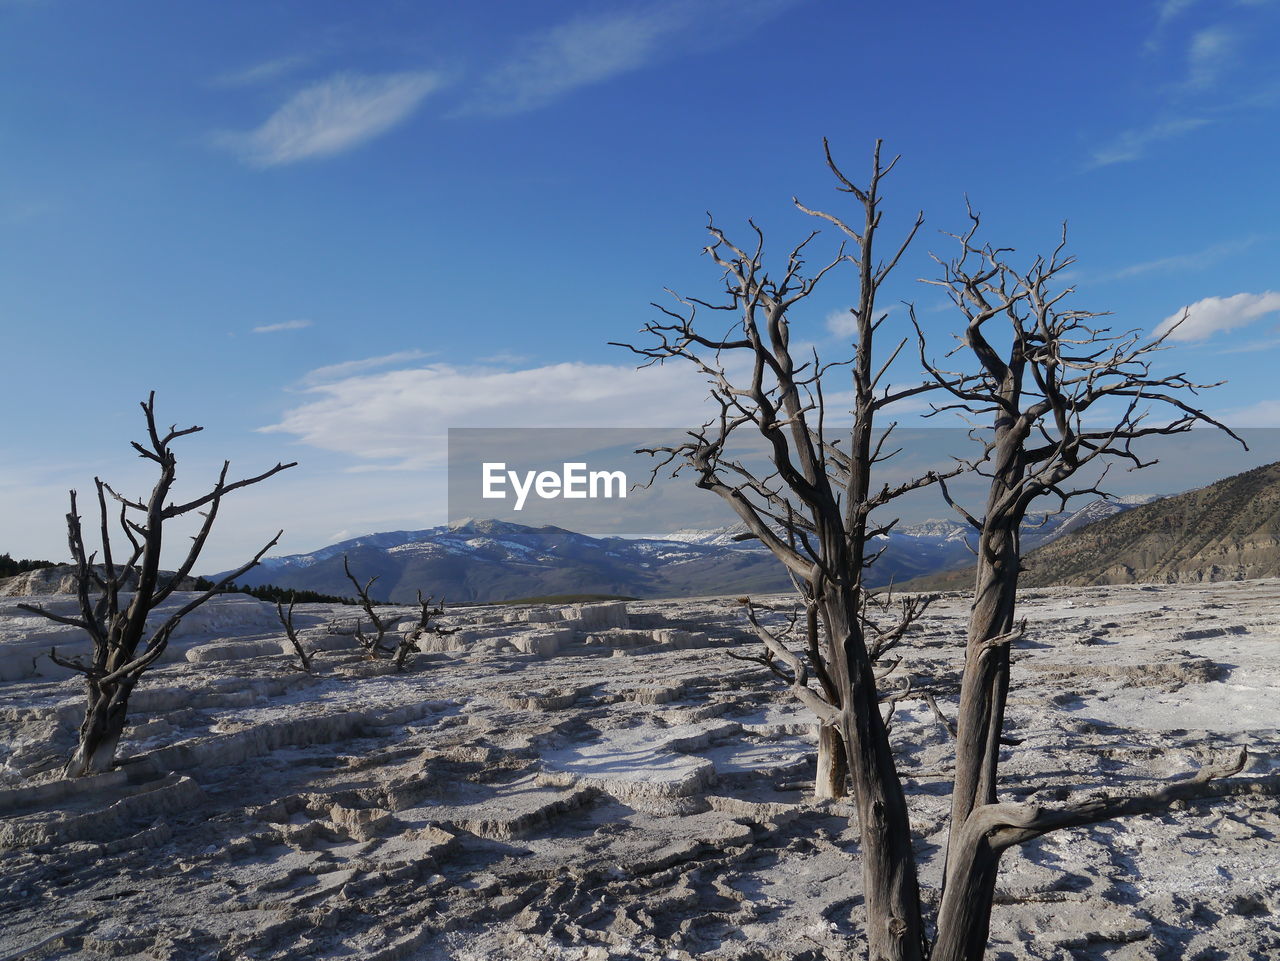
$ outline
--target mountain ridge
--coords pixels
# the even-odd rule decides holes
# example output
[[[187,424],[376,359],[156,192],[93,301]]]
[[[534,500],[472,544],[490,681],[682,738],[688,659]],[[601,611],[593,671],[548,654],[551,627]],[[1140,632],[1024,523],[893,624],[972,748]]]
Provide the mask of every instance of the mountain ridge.
[[[1279,462],[1251,469],[1197,489],[1158,499],[1088,523],[1025,553],[1020,585],[1027,587],[1113,585],[1135,583],[1195,583],[1280,576],[1280,466]],[[971,566],[926,576],[901,585],[906,590],[942,590],[971,588],[975,569]]]
[[[247,587],[267,585],[341,595],[350,594],[350,584],[341,568],[344,555],[361,581],[377,576],[376,595],[398,602],[411,602],[418,591],[458,602],[502,601],[520,597],[588,593],[651,598],[786,591],[792,587],[784,569],[758,541],[738,537],[746,531],[742,524],[706,530],[687,529],[659,538],[594,537],[550,525],[534,528],[507,521],[466,519],[438,527],[373,533],[347,539],[306,553],[267,558],[237,581]],[[867,586],[877,587],[963,566],[970,556],[968,528],[956,521],[935,519],[893,530],[876,540],[885,550],[867,573]],[[1087,505],[1082,510],[1055,515],[1032,535],[1043,541],[1076,524],[1085,511],[1119,510],[1123,507]]]

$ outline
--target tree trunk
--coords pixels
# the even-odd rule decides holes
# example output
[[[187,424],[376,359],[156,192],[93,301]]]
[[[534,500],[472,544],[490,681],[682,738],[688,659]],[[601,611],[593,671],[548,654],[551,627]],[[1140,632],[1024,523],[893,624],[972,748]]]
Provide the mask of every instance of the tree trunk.
[[[113,768],[118,743],[125,727],[130,686],[116,683],[102,690],[91,683],[88,694],[88,702],[84,720],[80,728],[77,748],[64,769],[64,775],[68,777],[81,777],[105,772]]]
[[[957,721],[956,768],[949,839],[951,845],[956,844],[972,810],[978,805],[995,802],[995,779],[1002,731],[1009,670],[1008,644],[992,645],[988,642],[1009,632],[1013,625],[1018,560],[1016,539],[1011,532],[997,531],[982,539],[977,576],[976,591],[968,628],[965,666]]]
[[[974,837],[970,817],[977,808],[997,801],[996,784],[1010,669],[1009,642],[989,643],[1013,630],[1019,560],[1016,527],[995,526],[985,532],[980,546],[975,596],[968,627],[965,669],[957,725],[955,779],[941,903],[931,961],[981,961],[985,957],[1000,854],[993,852],[983,836]]]
[[[924,944],[918,882],[907,805],[877,701],[875,679],[856,621],[857,606],[851,591],[837,589],[825,605],[830,638],[844,638],[843,668],[849,671],[850,702],[841,714],[840,723],[858,814],[869,961],[922,961]]]
[[[990,919],[1001,851],[993,850],[984,833],[973,831],[970,825],[970,830],[958,832],[958,838],[950,841],[948,851],[948,875],[938,913],[936,938],[930,956],[930,961],[983,961],[988,945]]]
[[[814,792],[816,799],[838,799],[846,796],[849,768],[843,740],[838,729],[832,726],[820,725],[818,731],[817,773]]]

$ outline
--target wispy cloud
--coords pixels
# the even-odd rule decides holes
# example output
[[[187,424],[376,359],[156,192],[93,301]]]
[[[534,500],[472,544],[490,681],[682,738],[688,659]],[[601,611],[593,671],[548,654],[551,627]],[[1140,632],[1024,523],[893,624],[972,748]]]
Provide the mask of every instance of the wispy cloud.
[[[433,354],[417,349],[412,349],[369,358],[356,359],[314,369],[303,378],[303,383],[312,387],[344,379],[356,375],[374,370],[427,358]]]
[[[825,322],[825,327],[831,335],[838,337],[844,337],[853,335],[857,329],[856,317],[848,308],[834,311],[827,315]]]
[[[256,334],[261,334],[304,329],[312,326],[313,321],[305,319],[297,319],[273,324],[254,327],[251,331]]]
[[[692,48],[731,41],[794,4],[793,0],[675,0],[613,8],[604,13],[584,14],[528,38],[514,56],[489,74],[475,95],[461,108],[460,113],[498,115],[519,113],[543,107],[568,93],[650,65],[669,56]],[[732,12],[731,22],[723,15]]]
[[[1262,400],[1248,406],[1229,410],[1213,415],[1218,419],[1232,428],[1271,428],[1280,427],[1280,400]]]
[[[1210,124],[1226,125],[1245,114],[1275,106],[1277,86],[1276,62],[1267,40],[1274,32],[1275,0],[1158,0],[1153,6],[1156,20],[1144,46],[1146,53],[1168,61],[1160,65],[1160,79],[1147,91],[1151,99],[1162,104],[1146,124],[1136,125],[1094,148],[1086,170],[1142,159],[1155,146],[1186,135]]]
[[[684,423],[692,412],[702,411],[708,390],[703,376],[690,367],[673,365],[638,369],[631,366],[569,362],[516,370],[434,364],[333,378],[334,367],[312,372],[308,391],[315,399],[286,412],[280,422],[261,429],[265,432],[293,435],[303,443],[363,460],[404,468],[438,465],[443,456],[445,427],[637,427]]]
[[[239,153],[248,162],[256,166],[269,167],[333,155],[352,149],[385,133],[410,117],[428,95],[443,85],[443,79],[439,73],[420,71],[370,76],[352,73],[342,73],[300,91],[287,101],[258,128],[248,132],[220,134],[216,139],[218,143]]]
[[[1195,5],[1199,0],[1164,0],[1159,4],[1158,17],[1158,25],[1165,25],[1175,19]]]
[[[1153,53],[1159,50],[1167,30],[1172,23],[1197,4],[1198,0],[1163,0],[1158,4],[1156,22],[1154,28],[1145,45],[1147,53]]]
[[[1240,240],[1216,244],[1195,252],[1165,257],[1134,264],[1100,276],[1096,280],[1103,281],[1118,280],[1153,273],[1205,269],[1233,255],[1248,249],[1258,243],[1259,237],[1249,237]]]
[[[1280,345],[1280,337],[1272,337],[1267,339],[1252,341],[1229,348],[1225,348],[1215,351],[1215,355],[1225,355],[1247,353],[1255,353],[1270,350]]]
[[[643,11],[618,11],[579,17],[530,39],[522,53],[492,73],[464,112],[491,114],[510,114],[540,108],[571,91],[643,67],[663,54],[668,39],[688,22],[682,6],[670,5]]]
[[[513,366],[528,362],[531,358],[527,355],[519,354],[508,351],[500,351],[491,355],[477,358],[478,363]]]
[[[1237,47],[1237,39],[1235,33],[1223,27],[1213,27],[1193,34],[1188,52],[1188,63],[1187,86],[1201,90],[1212,88],[1230,62]]]
[[[857,320],[852,308],[843,308],[830,312],[825,319],[824,323],[828,333],[835,337],[846,338],[856,335],[857,329]],[[877,320],[890,315],[900,308],[895,305],[881,309],[877,309],[875,316]],[[951,304],[945,304],[928,310],[937,310],[950,308]]]
[[[282,77],[308,64],[312,58],[308,56],[292,55],[261,62],[238,70],[228,72],[215,77],[210,83],[215,87],[234,88],[252,86]]]
[[[1145,126],[1124,131],[1107,144],[1094,150],[1089,168],[1097,168],[1140,159],[1151,146],[1182,136],[1207,125],[1213,121],[1203,117],[1183,117],[1164,120]]]
[[[1260,294],[1242,293],[1227,297],[1209,297],[1183,308],[1160,322],[1154,332],[1157,337],[1168,334],[1171,341],[1202,341],[1217,333],[1245,326],[1266,315],[1280,311],[1280,292],[1269,291]]]

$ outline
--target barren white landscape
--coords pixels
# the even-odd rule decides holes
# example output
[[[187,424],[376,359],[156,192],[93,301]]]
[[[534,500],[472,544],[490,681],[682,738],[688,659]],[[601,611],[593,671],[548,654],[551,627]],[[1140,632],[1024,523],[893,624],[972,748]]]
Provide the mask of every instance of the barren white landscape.
[[[1136,0],[1126,3],[843,3],[814,0],[472,0],[466,3],[0,1],[0,306],[11,428],[0,436],[0,961],[1280,961],[1280,300],[1275,161],[1280,144],[1280,0]]]
[[[0,598],[0,778],[0,959],[89,958],[633,959],[836,959],[862,950],[857,826],[851,802],[812,800],[813,720],[766,670],[729,656],[758,649],[733,598],[456,610],[444,620],[462,628],[412,658],[406,671],[360,657],[350,633],[355,608],[300,604],[294,616],[306,644],[320,649],[314,676],[297,671],[272,606],[245,596],[219,596],[191,615],[134,694],[120,769],[88,779],[61,779],[83,707],[82,680],[47,661],[49,646],[74,654],[78,633],[15,609],[21,598]],[[1246,745],[1251,759],[1240,778],[1267,776],[1280,767],[1280,579],[1223,584],[1044,589],[1022,593],[1029,629],[1016,646],[1008,720],[1001,797],[1047,804],[1101,793],[1149,791]],[[1280,807],[1273,796],[1243,796],[1052,834],[1004,856],[992,922],[993,959],[1256,959],[1280,956]],[[926,900],[939,884],[952,744],[925,701],[906,699],[894,711],[892,732],[922,859]],[[939,599],[913,631],[903,669],[953,718],[969,599],[953,594]]]

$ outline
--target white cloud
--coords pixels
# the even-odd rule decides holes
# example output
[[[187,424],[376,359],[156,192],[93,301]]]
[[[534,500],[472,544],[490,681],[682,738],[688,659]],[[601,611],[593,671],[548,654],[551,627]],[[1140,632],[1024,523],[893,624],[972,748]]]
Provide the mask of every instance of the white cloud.
[[[853,337],[857,332],[857,322],[851,308],[842,308],[827,315],[824,322],[827,330],[834,337],[846,338]],[[896,305],[876,310],[875,316],[877,320],[892,314],[898,309]],[[943,309],[951,305],[944,305]],[[796,356],[802,356],[798,352]]]
[[[1137,160],[1143,156],[1149,147],[1155,144],[1182,136],[1211,123],[1209,119],[1198,117],[1183,117],[1159,122],[1143,127],[1130,129],[1121,133],[1109,143],[1095,150],[1089,166],[1093,168]]]
[[[303,382],[309,386],[317,386],[323,383],[340,380],[364,372],[429,357],[432,353],[414,349],[373,357],[347,361],[314,369],[303,378]]]
[[[440,464],[445,454],[444,435],[447,427],[667,427],[700,420],[708,412],[706,380],[689,365],[672,364],[639,369],[631,366],[567,362],[520,370],[438,364],[350,376],[321,383],[310,377],[307,391],[317,399],[286,412],[280,422],[261,429],[265,432],[291,434],[307,445],[365,460],[414,469]]]
[[[1156,23],[1151,35],[1146,42],[1145,48],[1148,53],[1154,53],[1160,49],[1164,37],[1170,24],[1195,5],[1199,0],[1163,0],[1158,5]]]
[[[1165,0],[1159,5],[1158,18],[1158,25],[1163,26],[1195,5],[1198,0]]]
[[[509,365],[513,366],[525,363],[531,359],[528,355],[519,354],[509,351],[503,350],[487,356],[477,358],[477,362],[485,364],[505,365]]]
[[[797,0],[668,0],[622,8],[618,4],[604,13],[584,14],[528,38],[518,54],[490,73],[475,96],[462,109],[463,113],[499,115],[518,113],[542,107],[573,91],[649,65],[675,53],[731,42],[793,5]]]
[[[370,76],[344,72],[300,91],[287,101],[258,128],[249,132],[220,134],[216,139],[219,144],[237,151],[248,162],[256,166],[268,167],[337,154],[354,148],[388,131],[408,118],[419,106],[425,97],[443,85],[443,78],[437,73],[421,71]]]
[[[255,64],[245,68],[220,75],[211,81],[214,86],[231,88],[253,86],[285,75],[307,64],[311,58],[299,55],[283,57]]]
[[[312,326],[312,320],[298,319],[274,324],[253,327],[252,332],[256,334],[270,333],[283,331],[304,329]]]
[[[1156,337],[1169,333],[1170,341],[1201,341],[1218,332],[1245,326],[1267,314],[1280,311],[1280,292],[1269,292],[1259,294],[1241,293],[1227,297],[1208,297],[1188,306],[1164,319],[1154,330]],[[1179,323],[1185,315],[1186,321]]]
[[[825,319],[825,327],[831,335],[838,337],[847,337],[856,333],[857,327],[856,319],[850,309],[846,308],[831,312]]]
[[[1221,27],[1216,27],[1200,31],[1193,35],[1188,53],[1188,74],[1187,85],[1193,88],[1206,89],[1214,85],[1224,69],[1230,62],[1236,47],[1236,39],[1233,33]]]
[[[603,14],[580,16],[530,39],[524,52],[491,74],[480,93],[467,108],[469,113],[510,114],[538,108],[573,90],[644,66],[663,52],[665,40],[685,23],[679,6],[669,5],[645,11],[613,11]]]

